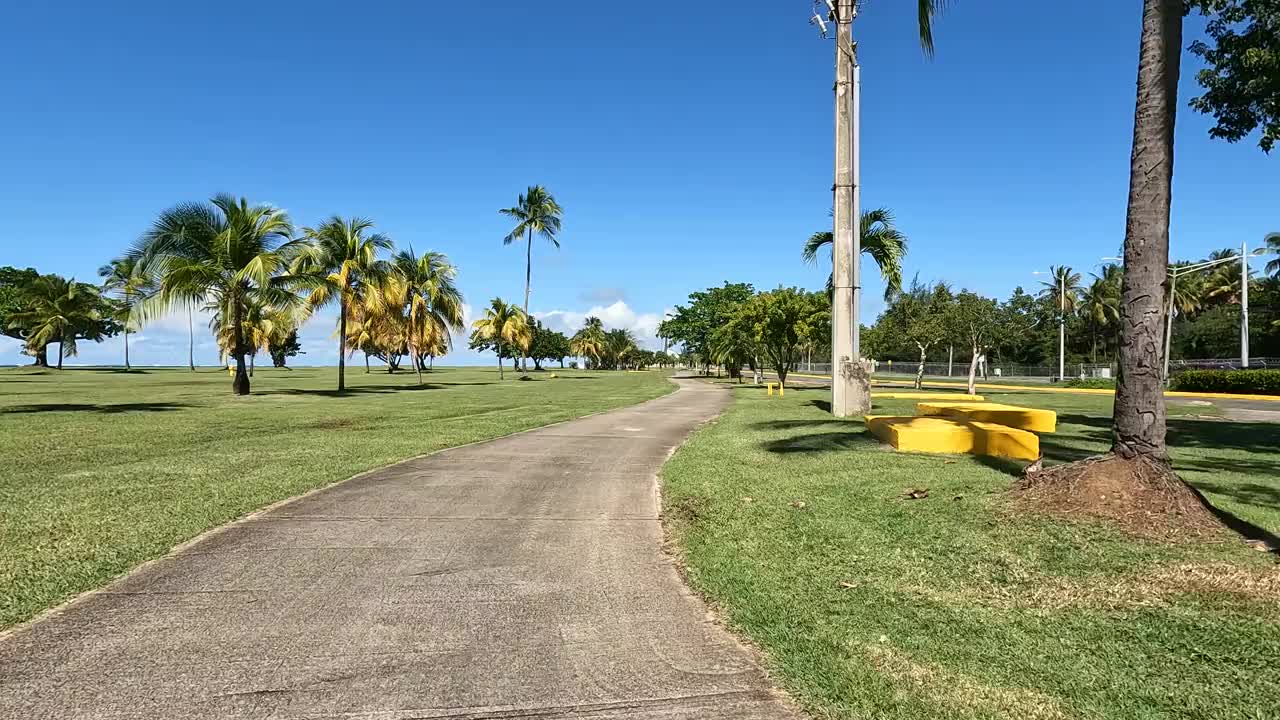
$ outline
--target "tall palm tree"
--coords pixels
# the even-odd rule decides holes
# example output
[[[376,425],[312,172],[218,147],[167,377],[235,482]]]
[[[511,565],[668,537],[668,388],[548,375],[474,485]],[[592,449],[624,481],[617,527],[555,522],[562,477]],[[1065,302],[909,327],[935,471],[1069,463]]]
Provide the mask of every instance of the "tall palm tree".
[[[526,281],[523,310],[526,317],[529,313],[529,301],[531,289],[531,273],[532,239],[535,234],[544,238],[558,249],[559,245],[558,235],[561,229],[563,210],[554,197],[546,188],[540,185],[529,186],[526,193],[518,195],[516,206],[499,210],[500,213],[517,221],[516,227],[504,238],[504,245],[509,245],[523,237],[526,241]],[[522,366],[527,373],[527,364],[522,357]]]
[[[77,337],[97,326],[101,318],[99,314],[100,298],[98,289],[92,285],[54,275],[41,275],[22,290],[21,297],[23,309],[10,315],[10,325],[26,329],[25,345],[27,353],[35,356],[48,345],[56,342],[60,346],[56,368],[62,370],[64,358],[77,355]],[[100,335],[89,339],[100,339]]]
[[[220,193],[208,203],[186,203],[164,211],[136,246],[134,254],[153,277],[158,291],[139,305],[140,320],[155,316],[170,308],[209,304],[230,322],[232,336],[231,353],[237,363],[232,388],[236,394],[247,395],[251,389],[245,360],[249,349],[242,327],[251,307],[297,308],[294,279],[285,273],[303,245],[292,238],[293,228],[285,211],[266,205],[250,205],[246,199]]]
[[[441,354],[449,349],[451,331],[463,330],[463,297],[456,284],[457,269],[443,253],[427,252],[418,257],[411,248],[396,254],[391,263],[391,270],[378,295],[391,303],[398,304],[404,314],[407,344],[421,384],[423,364],[427,355]]]
[[[860,221],[860,243],[862,253],[869,255],[876,264],[886,284],[885,299],[889,300],[902,291],[902,261],[907,251],[907,237],[894,226],[894,215],[886,208],[877,208],[862,213]],[[803,261],[815,264],[820,248],[832,246],[834,234],[830,231],[816,232],[806,241],[802,253]],[[833,278],[829,276],[827,282],[828,292],[833,288]]]
[[[473,335],[479,339],[492,341],[495,345],[501,381],[504,377],[502,358],[504,346],[512,350],[526,351],[532,339],[530,327],[526,316],[520,309],[497,298],[493,298],[490,307],[486,309],[483,317],[473,323]]]
[[[127,371],[131,369],[129,350],[129,335],[135,322],[134,311],[138,304],[152,289],[149,278],[140,266],[136,256],[126,255],[115,259],[100,268],[98,274],[103,280],[102,289],[117,296],[121,304],[121,314],[119,318],[123,328],[124,356],[124,366]]]
[[[307,303],[311,311],[337,300],[339,305],[338,336],[338,392],[345,390],[345,360],[347,352],[347,325],[353,305],[358,302],[366,286],[373,284],[388,268],[378,257],[379,250],[391,250],[393,242],[383,234],[371,232],[375,224],[364,218],[345,219],[335,215],[316,228],[303,228],[307,244],[294,263],[293,272],[306,280],[311,289]]]
[[[1265,267],[1265,272],[1276,277],[1280,277],[1280,233],[1271,233],[1266,237],[1265,246],[1268,254],[1276,256],[1268,262]]]
[[[1220,265],[1205,270],[1203,274],[1203,285],[1202,289],[1203,299],[1230,304],[1240,304],[1242,295],[1241,280],[1241,267],[1239,263],[1233,262],[1225,262]],[[1239,251],[1228,248],[1211,252],[1206,261],[1224,260],[1239,255]]]
[[[599,369],[601,356],[605,353],[606,335],[602,321],[598,317],[590,316],[585,319],[583,328],[576,333],[570,341],[570,350],[576,355],[585,359],[590,356],[594,361],[596,368]]]
[[[1165,291],[1161,290],[1167,278],[1174,134],[1186,0],[1144,0],[1125,236],[1118,380],[1113,408],[1113,451],[1124,459],[1143,457],[1167,463],[1166,419],[1161,362]]]

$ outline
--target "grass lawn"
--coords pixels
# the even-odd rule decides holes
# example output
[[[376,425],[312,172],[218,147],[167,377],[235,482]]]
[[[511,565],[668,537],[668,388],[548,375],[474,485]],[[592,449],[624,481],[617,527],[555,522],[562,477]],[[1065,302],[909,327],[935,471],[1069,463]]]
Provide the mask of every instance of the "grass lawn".
[[[1017,513],[1004,494],[1019,468],[992,458],[898,454],[875,443],[858,420],[834,420],[824,411],[829,390],[789,388],[785,398],[767,398],[762,389],[739,387],[734,405],[720,420],[698,432],[663,469],[668,530],[682,550],[692,585],[722,609],[727,621],[763,649],[776,678],[818,718],[1275,718],[1280,710],[1280,573],[1275,555],[1251,549],[1242,542],[1161,544],[1132,539],[1100,525]],[[1263,531],[1280,534],[1280,426],[1174,417],[1169,424],[1177,469],[1218,507]],[[1041,438],[1048,462],[1063,462],[1107,449],[1111,397],[984,391],[989,400],[1051,408],[1060,412],[1059,433]],[[876,413],[913,414],[913,400],[879,400]],[[913,488],[929,488],[926,500],[904,497]]]
[[[419,388],[415,376],[348,368],[348,393],[337,396],[335,368],[307,368],[291,370],[257,370],[251,397],[233,397],[225,371],[69,369],[65,370],[0,369],[0,629],[94,587],[202,532],[269,504],[400,459],[650,399],[675,389],[662,373],[556,371],[558,380],[538,372],[536,382],[498,381],[496,368],[436,369]]]

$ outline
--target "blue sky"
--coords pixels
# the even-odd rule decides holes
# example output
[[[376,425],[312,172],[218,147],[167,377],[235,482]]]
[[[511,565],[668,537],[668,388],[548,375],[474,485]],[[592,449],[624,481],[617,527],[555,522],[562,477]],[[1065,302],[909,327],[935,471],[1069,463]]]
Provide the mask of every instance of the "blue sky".
[[[693,291],[725,280],[819,287],[829,270],[800,263],[802,240],[829,224],[832,128],[832,47],[809,26],[806,0],[743,0],[728,6],[672,0],[641,3],[492,1],[488,2],[21,3],[7,8],[0,39],[0,208],[0,262],[89,279],[99,265],[127,246],[165,206],[226,191],[282,206],[302,226],[334,213],[368,216],[400,243],[445,252],[457,263],[468,305],[479,308],[495,295],[518,301],[523,291],[523,252],[501,244],[509,223],[496,213],[530,183],[547,184],[566,209],[562,247],[535,246],[533,311],[569,326],[591,311],[648,336],[662,313]],[[864,69],[863,206],[889,206],[911,241],[906,272],[999,296],[1039,281],[1030,273],[1060,263],[1087,271],[1122,244],[1141,2],[1050,3],[998,0],[956,1],[938,23],[936,60],[921,57],[907,0],[868,0],[856,26]],[[1211,120],[1184,107],[1195,92],[1196,59],[1186,56],[1177,144],[1172,253],[1187,258],[1279,230],[1280,166],[1256,147],[1256,137],[1235,146],[1206,137]],[[143,364],[185,362],[185,320],[144,328],[133,354]],[[333,361],[332,312],[307,325],[303,364]],[[81,362],[119,362],[119,340],[82,348]],[[879,279],[869,271],[864,323],[881,310]],[[12,343],[0,340],[0,363],[25,362]],[[211,341],[201,334],[200,361],[216,361]],[[449,362],[480,361],[463,350]],[[1199,35],[1200,21],[1191,20],[1187,41]]]

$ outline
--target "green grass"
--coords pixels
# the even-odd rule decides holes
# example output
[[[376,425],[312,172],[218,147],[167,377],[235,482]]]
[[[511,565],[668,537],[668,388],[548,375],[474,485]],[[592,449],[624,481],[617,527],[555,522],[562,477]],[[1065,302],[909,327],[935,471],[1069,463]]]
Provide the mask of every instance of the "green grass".
[[[1066,522],[1018,513],[1005,498],[1018,467],[992,459],[895,453],[868,437],[860,420],[835,421],[824,410],[828,390],[791,388],[784,399],[768,398],[757,388],[735,388],[735,404],[720,420],[698,432],[663,469],[667,528],[682,549],[692,585],[722,610],[727,621],[763,649],[775,676],[816,718],[1274,718],[1280,691],[1280,575],[1275,556],[1250,549],[1242,542],[1161,544],[1132,539],[1100,524]],[[1169,420],[1176,465],[1215,505],[1264,530],[1280,534],[1280,426],[1177,418]],[[1111,397],[987,392],[989,400],[1053,408],[1060,412],[1060,432],[1043,438],[1048,461],[1068,461],[1107,449]],[[912,414],[912,401],[880,401],[875,412]],[[913,488],[929,488],[926,500],[905,499]]]
[[[111,578],[205,531],[266,505],[398,460],[645,400],[673,390],[664,373],[578,372],[537,373],[535,382],[499,381],[495,368],[439,369],[424,376],[427,385],[418,388],[414,375],[348,369],[348,393],[335,395],[336,369],[308,368],[292,370],[257,370],[251,397],[233,397],[225,371],[148,370],[126,374],[118,370],[0,370],[0,628],[12,625]]]

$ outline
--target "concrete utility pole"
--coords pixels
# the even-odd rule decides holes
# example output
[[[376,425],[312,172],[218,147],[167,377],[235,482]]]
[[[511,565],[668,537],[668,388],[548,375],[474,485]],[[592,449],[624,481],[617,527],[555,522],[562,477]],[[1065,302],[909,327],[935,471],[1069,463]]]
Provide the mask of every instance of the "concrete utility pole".
[[[1066,278],[1060,273],[1058,278],[1059,282],[1060,295],[1059,342],[1059,372],[1058,381],[1061,382],[1065,381],[1065,326],[1066,322],[1065,297],[1065,284]]]
[[[851,30],[856,11],[855,0],[836,0],[828,4],[836,24],[835,143],[834,221],[833,236],[832,363],[832,413],[837,417],[865,414],[870,408],[869,376],[861,362],[859,329],[860,272],[859,203],[859,112],[860,74]]]
[[[1242,241],[1241,262],[1241,280],[1242,284],[1241,293],[1241,368],[1249,368],[1249,354],[1248,295],[1249,271],[1249,260],[1247,246],[1247,242]]]

